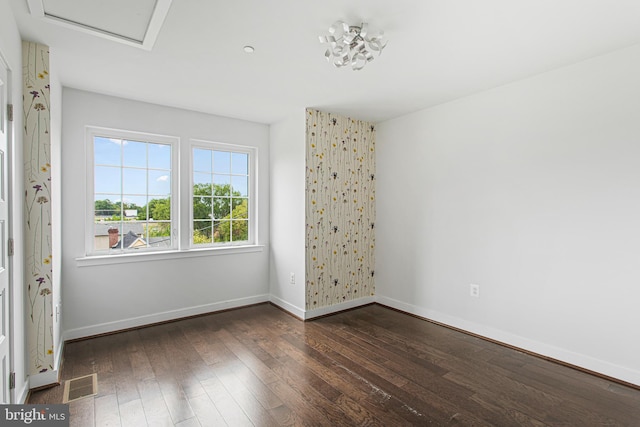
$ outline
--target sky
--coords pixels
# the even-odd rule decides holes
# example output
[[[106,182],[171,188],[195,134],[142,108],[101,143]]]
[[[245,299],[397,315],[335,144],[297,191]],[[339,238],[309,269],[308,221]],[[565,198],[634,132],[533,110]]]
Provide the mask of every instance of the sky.
[[[94,137],[94,182],[95,200],[110,199],[113,203],[123,199],[127,203],[133,203],[141,207],[147,205],[147,199],[170,197],[172,176],[171,163],[171,144],[141,142],[103,137]],[[194,171],[192,175],[193,183],[231,184],[234,191],[240,192],[242,196],[248,196],[248,154],[216,151],[195,147],[192,152],[193,167]]]

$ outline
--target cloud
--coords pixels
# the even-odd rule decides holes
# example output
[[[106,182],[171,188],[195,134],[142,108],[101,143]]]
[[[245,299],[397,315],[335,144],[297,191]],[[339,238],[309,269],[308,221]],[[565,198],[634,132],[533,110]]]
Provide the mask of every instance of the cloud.
[[[128,142],[125,140],[116,139],[110,138],[105,138],[112,143],[116,144],[117,145],[127,145]]]
[[[156,180],[156,181],[161,182],[165,182],[169,180],[169,176],[167,175],[163,175],[159,177]]]

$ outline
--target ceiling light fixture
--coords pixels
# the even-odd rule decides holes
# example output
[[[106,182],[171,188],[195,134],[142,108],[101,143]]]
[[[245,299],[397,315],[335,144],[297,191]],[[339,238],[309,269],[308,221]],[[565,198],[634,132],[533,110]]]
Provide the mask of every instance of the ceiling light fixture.
[[[249,53],[253,53],[255,49],[254,48],[253,46],[248,45],[243,47],[244,52]]]
[[[342,21],[337,21],[328,28],[329,36],[319,36],[320,43],[327,43],[329,46],[325,53],[325,57],[337,68],[350,65],[353,70],[361,70],[366,64],[374,59],[373,51],[380,55],[386,44],[384,40],[383,31],[379,31],[374,33],[370,32],[367,23],[362,23],[361,26],[351,26]]]

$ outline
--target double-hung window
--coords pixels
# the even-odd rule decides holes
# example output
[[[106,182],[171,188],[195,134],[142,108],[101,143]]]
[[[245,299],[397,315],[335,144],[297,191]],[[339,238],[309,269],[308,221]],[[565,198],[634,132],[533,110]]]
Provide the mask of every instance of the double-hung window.
[[[253,234],[254,222],[252,218],[253,207],[252,174],[254,157],[252,149],[233,145],[192,141],[191,161],[192,179],[191,227],[191,245],[195,247],[237,245],[253,244]]]
[[[177,184],[176,179],[178,138],[97,128],[89,128],[88,154],[92,157],[93,165],[89,188],[91,192],[93,232],[88,234],[87,253],[96,255],[174,249],[179,246],[176,237],[177,225],[176,204]]]
[[[183,141],[176,137],[90,127],[87,130],[87,158],[89,162],[87,196],[90,206],[87,212],[87,223],[91,231],[86,236],[86,253],[90,256],[126,254],[146,252],[175,251],[187,252],[191,249],[234,247],[239,250],[256,244],[256,194],[255,175],[257,156],[256,149],[251,147],[195,140]]]

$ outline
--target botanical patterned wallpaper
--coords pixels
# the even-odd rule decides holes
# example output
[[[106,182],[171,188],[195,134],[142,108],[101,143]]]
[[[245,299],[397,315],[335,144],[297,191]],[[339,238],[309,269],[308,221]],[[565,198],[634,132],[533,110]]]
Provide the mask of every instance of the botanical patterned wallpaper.
[[[29,374],[35,374],[54,369],[52,282],[52,254],[51,203],[50,108],[49,47],[30,42],[23,42],[23,116],[24,124],[23,144],[25,168],[25,232],[26,282],[28,299],[26,328],[28,338],[29,360]]]
[[[306,310],[323,307],[367,296],[374,295],[375,233],[375,126],[370,123],[319,111],[307,110],[306,121]]]

